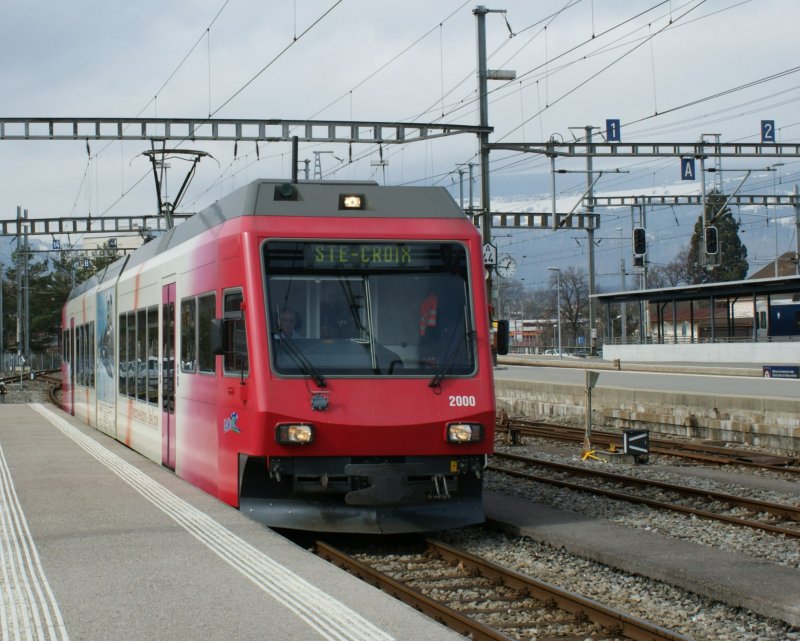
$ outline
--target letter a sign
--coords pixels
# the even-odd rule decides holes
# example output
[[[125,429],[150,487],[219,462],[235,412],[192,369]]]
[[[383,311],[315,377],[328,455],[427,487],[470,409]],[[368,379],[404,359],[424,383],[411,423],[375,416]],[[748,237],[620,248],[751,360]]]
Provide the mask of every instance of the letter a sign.
[[[681,180],[696,180],[695,167],[695,162],[694,158],[681,158]]]

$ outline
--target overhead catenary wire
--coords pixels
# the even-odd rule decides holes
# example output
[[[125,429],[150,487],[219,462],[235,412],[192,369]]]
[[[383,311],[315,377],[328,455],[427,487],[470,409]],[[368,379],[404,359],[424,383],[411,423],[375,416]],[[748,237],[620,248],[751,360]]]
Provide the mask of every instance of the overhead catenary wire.
[[[270,60],[255,74],[248,80],[227,99],[209,114],[209,118],[213,117],[228,105],[274,64],[290,49],[310,32],[330,14],[335,8],[341,4],[343,0],[336,0],[333,4],[313,21],[309,26],[298,35],[294,36],[292,41],[288,44],[275,56]]]

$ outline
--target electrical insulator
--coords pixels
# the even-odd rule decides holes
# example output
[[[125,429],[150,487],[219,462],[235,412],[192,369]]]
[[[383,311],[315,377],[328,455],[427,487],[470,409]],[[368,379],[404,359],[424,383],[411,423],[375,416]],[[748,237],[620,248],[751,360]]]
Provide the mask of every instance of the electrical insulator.
[[[640,256],[645,255],[647,250],[646,245],[646,230],[640,226],[633,229],[633,253]]]
[[[710,255],[718,254],[718,229],[714,226],[705,227],[705,245],[706,253]]]

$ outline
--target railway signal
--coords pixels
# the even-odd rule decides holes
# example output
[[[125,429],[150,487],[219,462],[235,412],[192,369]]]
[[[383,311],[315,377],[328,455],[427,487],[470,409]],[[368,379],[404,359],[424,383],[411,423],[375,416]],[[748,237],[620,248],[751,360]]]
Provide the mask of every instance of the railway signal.
[[[633,229],[633,253],[638,256],[642,256],[647,253],[646,230],[642,227],[637,227]]]
[[[714,255],[718,253],[718,229],[714,226],[709,226],[705,228],[705,247],[707,255]]]

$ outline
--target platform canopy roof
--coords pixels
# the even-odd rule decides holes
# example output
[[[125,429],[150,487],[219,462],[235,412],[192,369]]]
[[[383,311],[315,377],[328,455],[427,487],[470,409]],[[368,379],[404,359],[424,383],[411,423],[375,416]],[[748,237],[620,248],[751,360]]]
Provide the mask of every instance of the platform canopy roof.
[[[800,293],[800,275],[773,278],[754,279],[666,288],[627,291],[597,294],[591,296],[603,304],[623,303],[645,301],[651,302],[668,301],[680,302],[685,301],[696,301],[712,299],[725,299],[741,297],[759,297]]]

